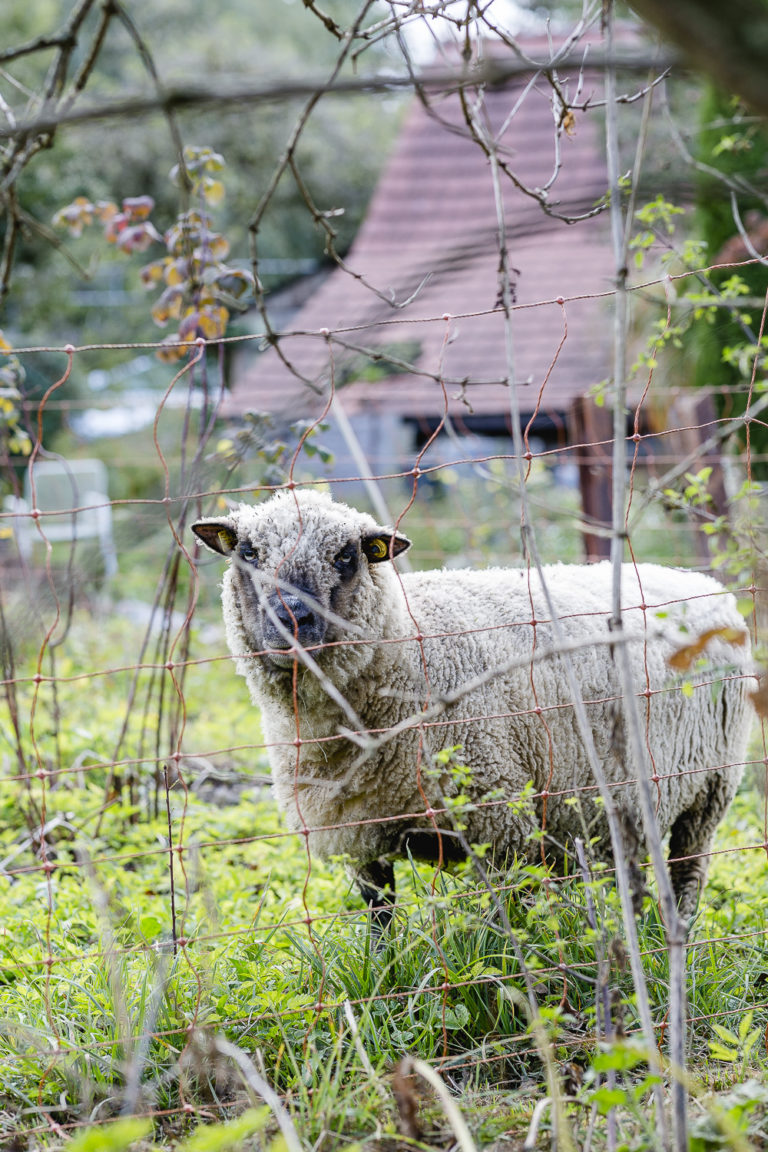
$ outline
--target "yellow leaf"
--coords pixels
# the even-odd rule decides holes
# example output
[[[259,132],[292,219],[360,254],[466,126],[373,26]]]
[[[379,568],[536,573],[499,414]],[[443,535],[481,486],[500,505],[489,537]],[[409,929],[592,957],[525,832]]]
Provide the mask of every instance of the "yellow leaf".
[[[765,673],[758,678],[758,687],[754,692],[750,693],[750,698],[754,708],[760,718],[768,718],[768,674]]]
[[[205,178],[203,182],[203,192],[206,203],[214,207],[220,204],[223,201],[225,194],[224,184],[220,181],[209,178]]]
[[[157,358],[166,363],[174,363],[184,358],[187,354],[189,350],[189,344],[181,344],[176,334],[164,340],[162,346],[156,351]]]
[[[153,319],[158,326],[165,326],[171,318],[176,319],[181,315],[183,295],[179,289],[168,287],[161,295],[153,306],[151,312]]]
[[[166,258],[164,275],[166,283],[170,286],[182,285],[188,277],[189,271],[189,262],[182,258],[174,259]]]
[[[163,278],[164,270],[165,260],[151,262],[141,269],[140,274],[142,284],[146,287],[150,287]]]
[[[116,203],[109,201],[98,201],[95,206],[95,213],[98,219],[104,224],[118,214],[118,209]]]
[[[205,264],[212,259],[221,260],[225,259],[229,252],[229,243],[221,234],[210,232],[201,237],[201,243],[195,247],[193,254],[195,258],[200,260]]]
[[[125,198],[122,203],[123,211],[130,220],[134,223],[147,220],[154,206],[154,200],[149,196],[144,196]]]

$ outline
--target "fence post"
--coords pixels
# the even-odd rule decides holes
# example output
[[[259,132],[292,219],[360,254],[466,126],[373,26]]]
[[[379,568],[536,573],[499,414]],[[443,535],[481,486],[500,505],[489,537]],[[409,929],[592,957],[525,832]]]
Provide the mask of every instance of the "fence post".
[[[612,416],[609,408],[599,407],[587,394],[575,397],[568,414],[571,443],[576,447],[582,508],[583,535],[586,560],[590,562],[610,557],[610,535],[612,519]]]

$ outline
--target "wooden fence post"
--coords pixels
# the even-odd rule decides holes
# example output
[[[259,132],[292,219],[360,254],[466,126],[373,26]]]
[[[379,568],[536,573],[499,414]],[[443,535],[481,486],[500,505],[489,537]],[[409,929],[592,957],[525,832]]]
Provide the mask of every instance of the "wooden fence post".
[[[609,558],[612,515],[611,497],[612,483],[612,416],[610,410],[599,406],[589,396],[581,395],[573,401],[568,416],[571,443],[577,454],[582,511],[584,548],[587,562]]]

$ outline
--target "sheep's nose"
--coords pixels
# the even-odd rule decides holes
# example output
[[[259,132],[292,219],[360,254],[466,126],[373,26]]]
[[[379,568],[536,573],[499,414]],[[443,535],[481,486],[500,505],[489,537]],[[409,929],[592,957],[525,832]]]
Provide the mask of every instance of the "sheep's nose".
[[[297,596],[284,593],[270,598],[270,608],[281,625],[292,635],[297,631],[299,636],[309,628],[313,628],[315,621],[315,614],[307,603]]]

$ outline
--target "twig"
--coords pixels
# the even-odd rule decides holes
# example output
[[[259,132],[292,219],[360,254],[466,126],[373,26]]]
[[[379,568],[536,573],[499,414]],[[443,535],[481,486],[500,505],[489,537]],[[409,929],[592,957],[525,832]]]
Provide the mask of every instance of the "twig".
[[[738,231],[746,250],[750,256],[764,266],[768,266],[768,257],[759,253],[756,249],[744,226],[739,210],[735,191],[731,188],[730,196],[732,215]],[[744,302],[742,298],[741,303],[743,307]]]
[[[339,78],[329,81],[318,80],[281,82],[266,84],[238,83],[174,84],[166,86],[161,95],[135,94],[68,111],[64,114],[48,113],[20,120],[15,128],[0,127],[0,141],[50,132],[60,127],[75,126],[107,120],[145,118],[161,112],[292,101],[302,97],[316,97],[319,90],[325,95],[352,95],[412,88],[413,80],[409,75],[375,73],[364,77]],[[429,91],[451,91],[462,85],[499,84],[530,72],[530,64],[518,62],[505,65],[489,64],[470,74],[449,70],[418,74],[417,83]],[[645,72],[654,61],[647,53],[615,58],[616,67],[623,70]],[[581,56],[561,60],[560,67],[579,66]],[[606,58],[595,53],[591,66],[598,69]],[[668,57],[659,61],[659,68],[668,68],[673,61]]]
[[[109,1],[114,4],[114,13],[119,18],[135,45],[144,66],[153,83],[158,100],[161,102],[177,157],[180,186],[186,207],[192,185],[192,181],[186,166],[183,143],[174,110],[165,103],[165,89],[149,48],[130,14],[123,4],[113,0]]]

